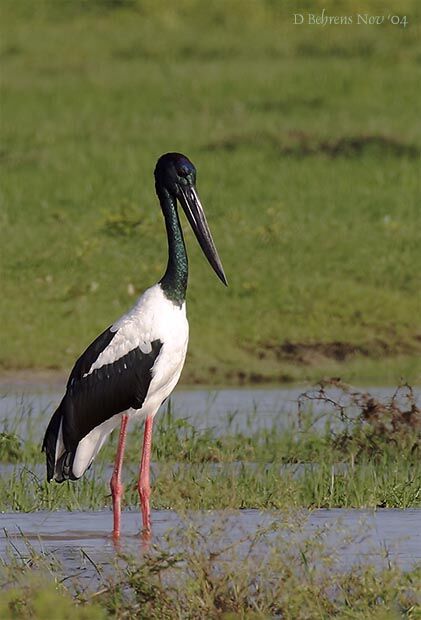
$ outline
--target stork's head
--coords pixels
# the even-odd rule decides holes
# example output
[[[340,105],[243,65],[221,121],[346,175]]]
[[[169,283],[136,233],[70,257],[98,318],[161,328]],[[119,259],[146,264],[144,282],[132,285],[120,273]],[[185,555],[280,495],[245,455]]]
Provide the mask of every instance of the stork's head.
[[[159,158],[155,168],[155,183],[158,195],[161,199],[162,190],[166,191],[175,199],[179,201],[188,219],[198,241],[207,259],[222,282],[227,286],[227,280],[208,225],[203,208],[196,190],[196,168],[186,156],[179,153],[166,153]]]
[[[155,170],[155,181],[157,186],[163,187],[172,195],[178,199],[180,195],[180,187],[185,186],[195,186],[196,180],[196,169],[192,162],[185,156],[179,153],[168,153],[161,156],[158,160]]]

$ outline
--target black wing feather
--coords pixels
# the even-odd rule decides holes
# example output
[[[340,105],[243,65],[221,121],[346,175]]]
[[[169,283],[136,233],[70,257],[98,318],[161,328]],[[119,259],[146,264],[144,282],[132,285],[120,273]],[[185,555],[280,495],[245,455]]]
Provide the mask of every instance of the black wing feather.
[[[137,347],[113,363],[105,365],[70,385],[66,394],[63,405],[64,410],[63,421],[63,438],[66,449],[71,450],[75,449],[80,441],[92,430],[116,414],[125,411],[130,408],[140,409],[144,401],[152,378],[152,368],[162,347],[161,341],[155,340],[151,345],[150,353],[144,353]]]
[[[111,342],[118,331],[111,331],[111,327],[109,327],[94,340],[77,360],[68,379],[67,388],[74,382],[81,379],[88,372],[99,356]]]
[[[42,450],[46,452],[47,480],[49,481],[54,477],[56,445],[62,416],[62,407],[64,400],[63,399],[51,419],[47,428],[42,445]]]
[[[162,347],[162,342],[158,340],[152,341],[150,353],[143,353],[138,346],[113,363],[107,364],[87,374],[99,355],[108,345],[116,333],[107,329],[92,343],[76,363],[69,378],[66,393],[59,407],[53,416],[47,429],[43,444],[47,459],[47,480],[53,479],[55,467],[58,471],[57,480],[70,478],[74,478],[71,470],[78,443],[95,428],[115,415],[131,408],[140,409],[146,397],[152,377],[152,369]],[[62,429],[65,452],[55,465],[55,452],[60,423],[63,423]]]

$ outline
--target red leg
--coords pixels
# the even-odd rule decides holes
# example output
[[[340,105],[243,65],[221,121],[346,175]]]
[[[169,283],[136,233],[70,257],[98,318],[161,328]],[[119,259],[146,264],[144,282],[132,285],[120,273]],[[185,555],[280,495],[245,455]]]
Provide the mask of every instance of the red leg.
[[[123,486],[121,480],[121,473],[124,455],[126,440],[128,419],[128,415],[124,414],[122,417],[118,443],[118,445],[114,468],[110,483],[113,503],[113,536],[116,540],[120,536],[121,524],[121,497],[123,493]]]
[[[150,462],[152,439],[153,417],[148,417],[145,421],[143,447],[138,484],[138,488],[140,499],[142,516],[143,532],[148,538],[150,535],[151,528],[150,513],[150,506],[149,502],[150,494]]]

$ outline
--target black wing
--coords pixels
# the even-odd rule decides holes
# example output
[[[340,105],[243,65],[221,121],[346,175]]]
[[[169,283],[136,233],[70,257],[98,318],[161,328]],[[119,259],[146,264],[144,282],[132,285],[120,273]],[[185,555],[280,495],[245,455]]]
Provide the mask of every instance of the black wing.
[[[62,479],[73,477],[71,472],[74,457],[78,444],[90,431],[115,415],[131,408],[140,409],[144,401],[152,378],[152,369],[162,347],[162,342],[158,340],[152,341],[150,353],[144,353],[138,346],[113,363],[107,364],[87,374],[100,353],[112,339],[116,333],[107,330],[97,338],[77,361],[68,381],[66,393],[59,407],[53,416],[47,429],[44,440],[43,447],[47,454],[47,479],[50,480],[54,475],[55,466],[61,470]],[[59,462],[55,465],[55,451],[61,421],[65,451]]]
[[[161,340],[156,340],[151,343],[151,350],[148,354],[143,352],[137,347],[113,363],[107,364],[85,376],[69,384],[63,403],[63,439],[66,449],[71,450],[75,449],[80,440],[96,427],[113,416],[130,408],[140,409],[144,401],[152,378],[152,369],[162,347]]]
[[[77,360],[72,370],[67,383],[67,390],[71,384],[76,381],[82,379],[83,375],[89,372],[90,369],[99,356],[111,342],[114,337],[119,331],[111,331],[111,327],[109,327],[94,340]]]

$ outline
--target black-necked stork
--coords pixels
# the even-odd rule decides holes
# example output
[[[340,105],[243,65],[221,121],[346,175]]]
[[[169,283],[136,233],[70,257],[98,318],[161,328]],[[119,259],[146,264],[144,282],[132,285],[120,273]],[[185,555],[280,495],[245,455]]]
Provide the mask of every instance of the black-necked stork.
[[[165,220],[168,242],[168,261],[165,273],[161,280],[142,294],[132,308],[94,340],[77,361],[70,375],[63,399],[52,417],[45,434],[42,448],[46,453],[47,479],[59,481],[79,479],[91,464],[109,434],[120,424],[117,454],[110,484],[113,503],[113,536],[119,538],[121,526],[122,465],[129,419],[144,419],[144,437],[138,484],[144,533],[150,533],[150,486],[149,477],[153,419],[163,401],[169,396],[179,379],[185,360],[189,333],[185,301],[188,276],[188,261],[177,208],[177,199],[183,208],[204,253],[221,281],[227,284],[223,268],[213,241],[196,188],[196,169],[185,155],[169,152],[159,158],[155,170],[155,186]]]

